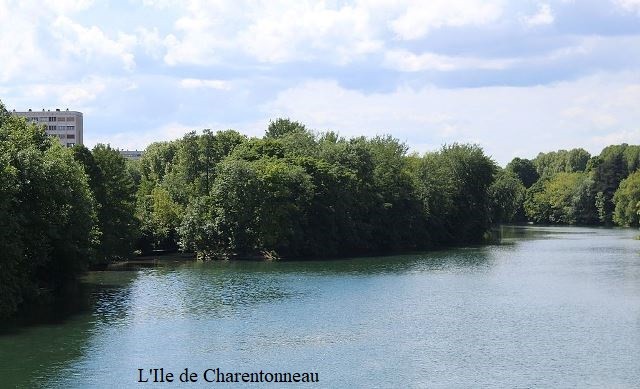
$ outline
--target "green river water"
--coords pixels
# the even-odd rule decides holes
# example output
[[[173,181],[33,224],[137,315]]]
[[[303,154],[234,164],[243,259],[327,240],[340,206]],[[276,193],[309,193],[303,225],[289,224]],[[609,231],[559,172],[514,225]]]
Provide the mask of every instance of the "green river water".
[[[566,227],[502,227],[502,244],[398,256],[325,261],[267,262],[167,262],[155,267],[128,271],[94,272],[87,275],[75,298],[54,309],[56,313],[37,323],[7,326],[0,333],[0,387],[106,387],[297,387],[296,383],[205,383],[203,374],[208,368],[228,372],[316,372],[320,382],[298,385],[317,388],[496,387],[640,387],[640,243],[637,230]],[[138,382],[141,368],[146,375],[150,368],[161,368],[178,376],[186,368],[198,374],[198,382],[186,384],[178,382],[158,384]]]

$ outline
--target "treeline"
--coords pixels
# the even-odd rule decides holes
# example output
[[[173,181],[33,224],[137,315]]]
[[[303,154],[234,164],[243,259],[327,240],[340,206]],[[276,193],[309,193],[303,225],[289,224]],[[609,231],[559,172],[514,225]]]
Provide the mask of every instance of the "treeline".
[[[315,134],[299,123],[284,119],[271,122],[263,138],[249,138],[234,131],[191,133],[176,141],[152,143],[140,161],[128,161],[109,146],[62,148],[57,140],[47,137],[43,129],[10,114],[0,106],[0,317],[14,313],[21,304],[61,290],[89,267],[131,257],[135,249],[143,253],[158,249],[189,251],[204,259],[259,256],[296,258],[345,256],[481,242],[492,221],[494,210],[492,183],[498,167],[478,146],[454,144],[423,156],[407,155],[407,146],[388,136],[346,139],[332,132]]]
[[[47,137],[43,130],[26,124],[24,120],[10,116],[1,105],[0,108],[0,317],[14,312],[25,299],[33,299],[44,290],[61,289],[67,281],[75,278],[83,269],[83,265],[92,254],[92,244],[96,238],[94,204],[86,176],[81,166],[75,162],[71,153]]]
[[[344,138],[333,132],[314,133],[298,122],[282,118],[270,123],[263,138],[249,138],[233,130],[192,132],[177,140],[150,144],[141,160],[130,162],[109,146],[63,148],[40,128],[8,113],[0,103],[0,316],[11,314],[23,303],[61,289],[88,268],[153,250],[183,250],[204,259],[252,257],[322,258],[425,249],[482,242],[491,224],[518,221],[532,221],[537,223],[638,225],[640,205],[640,147],[624,145],[610,146],[594,158],[582,149],[541,154],[533,160],[515,158],[502,170],[478,146],[454,144],[424,155],[408,154],[406,145],[389,136]]]
[[[518,191],[523,200],[513,217],[502,221],[530,221],[547,224],[617,225],[638,227],[639,223],[640,201],[640,146],[621,144],[606,147],[598,156],[592,156],[583,149],[562,150],[548,153],[541,153],[533,160],[516,158],[507,165],[502,176],[516,176],[522,186]]]
[[[388,136],[345,139],[332,132],[315,134],[296,121],[280,119],[270,123],[264,138],[248,138],[234,131],[191,133],[178,140],[151,144],[139,162],[140,181],[137,196],[137,215],[142,224],[140,246],[146,249],[177,249],[196,252],[201,258],[228,258],[233,256],[330,257],[426,248],[481,241],[491,222],[492,202],[488,191],[498,168],[476,145],[451,145],[423,156],[407,155],[407,146]]]
[[[37,301],[48,298],[70,286],[88,266],[131,256],[140,225],[135,216],[135,188],[132,176],[119,152],[103,145],[96,146],[92,152],[82,147],[71,149],[62,147],[57,140],[47,136],[44,129],[28,123],[24,119],[10,115],[0,102],[0,318],[13,314],[24,302]]]

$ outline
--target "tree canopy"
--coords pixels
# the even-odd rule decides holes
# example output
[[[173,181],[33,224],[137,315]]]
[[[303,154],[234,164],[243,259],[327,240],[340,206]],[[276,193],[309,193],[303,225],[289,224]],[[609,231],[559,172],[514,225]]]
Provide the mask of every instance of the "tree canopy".
[[[33,299],[44,292],[59,290],[86,268],[97,239],[95,204],[86,175],[81,165],[75,162],[72,152],[46,136],[43,128],[27,123],[24,118],[10,116],[0,104],[0,254],[0,316],[6,316],[15,312],[23,301]]]
[[[44,129],[9,114],[0,103],[0,253],[0,317],[14,313],[22,303],[47,291],[56,291],[88,267],[130,257],[134,251],[179,250],[193,252],[202,259],[249,257],[321,258],[425,249],[482,242],[491,224],[526,221],[556,224],[599,224],[640,225],[640,146],[611,145],[594,157],[582,149],[562,150],[540,154],[533,160],[514,158],[503,170],[476,145],[455,143],[421,155],[408,153],[407,145],[390,136],[344,138],[335,132],[314,133],[298,122],[286,119],[271,121],[263,138],[247,137],[233,130],[190,132],[180,139],[150,144],[139,161],[128,161],[108,145],[99,144],[90,150],[80,145],[68,150],[46,136]]]
[[[613,199],[615,207],[613,219],[617,224],[625,226],[631,226],[638,227],[640,224],[640,171],[635,171],[622,181],[615,193]]]
[[[203,257],[224,257],[265,253],[288,257],[317,257],[394,251],[480,241],[491,221],[492,204],[487,189],[493,181],[497,165],[476,146],[455,144],[421,157],[407,156],[407,146],[390,136],[343,138],[334,133],[313,134],[302,124],[286,119],[272,121],[264,138],[247,138],[232,132],[189,133],[182,139],[166,144],[153,144],[141,160],[141,184],[138,190],[138,215],[149,239],[155,245],[170,235],[183,250],[193,250]],[[155,216],[159,211],[149,198],[163,187],[165,209],[173,210],[169,219]],[[227,145],[209,158],[207,143]],[[177,150],[170,154],[159,150]]]

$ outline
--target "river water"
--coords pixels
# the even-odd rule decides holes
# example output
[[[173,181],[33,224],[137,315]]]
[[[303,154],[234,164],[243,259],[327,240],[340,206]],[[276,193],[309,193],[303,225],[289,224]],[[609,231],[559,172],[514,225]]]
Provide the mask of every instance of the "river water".
[[[157,267],[131,271],[89,273],[72,306],[42,323],[9,327],[0,334],[0,387],[150,387],[148,369],[160,368],[173,373],[176,381],[185,368],[199,375],[197,383],[164,383],[160,387],[201,387],[222,385],[204,382],[203,374],[208,368],[226,372],[317,372],[319,381],[306,387],[640,387],[640,242],[637,230],[564,227],[502,227],[502,244],[398,256],[310,262],[261,262],[165,263]],[[280,387],[284,384],[252,383],[250,387]]]

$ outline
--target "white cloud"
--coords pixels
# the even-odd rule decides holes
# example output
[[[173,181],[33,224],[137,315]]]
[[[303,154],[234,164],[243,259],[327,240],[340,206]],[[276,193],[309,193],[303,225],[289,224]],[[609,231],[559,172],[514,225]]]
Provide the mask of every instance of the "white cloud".
[[[48,11],[53,12],[60,14],[66,14],[73,13],[85,10],[91,6],[95,2],[92,0],[45,0],[41,3]]]
[[[367,8],[349,5],[331,7],[327,2],[304,1],[228,2],[221,1],[213,2],[194,0],[189,3],[188,12],[175,22],[175,32],[165,38],[166,49],[165,62],[171,65],[186,63],[203,64],[216,64],[228,52],[240,52],[265,63],[278,63],[323,58],[329,62],[346,63],[354,57],[379,50],[382,44],[374,35]]]
[[[133,51],[137,40],[135,35],[119,33],[114,37],[110,37],[98,26],[85,27],[74,20],[76,14],[91,7],[93,1],[45,1],[41,3],[27,2],[8,2],[0,0],[0,57],[3,58],[0,68],[0,82],[9,82],[17,79],[22,82],[37,81],[48,81],[53,78],[59,79],[71,73],[76,77],[79,68],[77,58],[81,58],[85,64],[100,65],[112,58],[121,63],[124,68],[131,69],[135,66]]]
[[[399,1],[383,0],[344,2],[312,1],[308,0],[292,1],[252,1],[240,0],[232,2],[192,0],[188,4],[187,11],[175,23],[175,31],[164,38],[167,51],[164,60],[168,65],[189,64],[218,64],[228,52],[240,52],[261,62],[273,64],[314,60],[343,65],[369,54],[382,51],[392,36],[404,40],[421,38],[431,31],[443,27],[458,27],[472,25],[483,25],[494,22],[502,15],[502,1],[460,0],[433,0],[429,1],[403,0]]]
[[[516,151],[526,153],[584,144],[592,148],[604,139],[633,139],[640,117],[635,113],[640,96],[640,78],[637,73],[640,36],[628,25],[630,12],[640,12],[640,0],[616,0],[601,3],[539,0],[527,2],[508,2],[504,0],[184,0],[138,0],[108,4],[89,0],[26,2],[0,0],[0,93],[10,108],[67,108],[85,111],[88,127],[105,141],[118,129],[117,139],[139,136],[121,128],[130,126],[146,136],[139,144],[178,133],[186,122],[225,121],[218,128],[234,127],[262,134],[268,119],[283,115],[308,122],[313,127],[335,129],[349,135],[359,135],[366,129],[376,132],[392,132],[418,149],[451,141],[481,141],[499,159]],[[554,23],[554,12],[567,21],[560,28],[538,29],[532,27]],[[463,88],[467,85],[546,85],[534,87],[510,87]],[[605,34],[619,21],[623,21],[624,34]],[[605,73],[632,69],[623,77]],[[327,80],[296,84],[318,76]],[[579,80],[549,85],[550,80],[575,80]],[[385,93],[366,93],[372,90],[392,90]],[[105,109],[114,115],[99,116]],[[602,75],[585,77],[601,70]],[[424,86],[431,82],[444,87]],[[127,14],[116,21],[113,16]]]
[[[219,63],[222,50],[236,48],[234,37],[238,29],[244,25],[245,13],[249,13],[250,8],[243,8],[239,1],[235,2],[196,0],[186,2],[186,11],[174,22],[174,32],[165,37],[164,42],[167,50],[163,60],[169,65],[188,64],[195,64],[202,65]]]
[[[64,92],[60,94],[59,100],[63,105],[76,107],[85,105],[94,100],[105,89],[105,85],[100,82],[88,85],[79,85],[65,88]]]
[[[613,0],[613,3],[620,7],[629,11],[636,12],[640,15],[640,0]]]
[[[593,110],[585,108],[592,105],[584,104],[585,100],[583,98],[580,105],[570,107],[562,111],[560,114],[570,120],[578,120],[589,123],[591,127],[605,130],[613,128],[618,124],[618,120],[613,115],[606,113],[600,109]]]
[[[260,61],[276,63],[280,62],[306,60],[326,54],[331,61],[341,63],[349,62],[352,57],[376,51],[381,48],[382,43],[374,37],[367,10],[363,8],[346,5],[335,9],[329,8],[324,2],[295,2],[283,7],[268,7],[259,11],[258,18],[250,20],[246,29],[238,34],[238,41],[245,51]]]
[[[190,78],[186,79],[182,79],[180,82],[180,87],[188,89],[205,88],[215,89],[222,90],[228,90],[231,88],[229,83],[223,80],[207,79],[199,79]]]
[[[46,70],[45,55],[39,47],[37,40],[37,27],[32,21],[27,12],[21,12],[12,5],[4,2],[0,2],[0,58],[2,58],[2,64],[0,67],[0,82],[5,82],[21,74],[29,74],[33,72],[40,72]]]
[[[347,136],[389,133],[408,143],[414,150],[421,145],[440,145],[447,142],[479,142],[488,154],[504,164],[514,157],[513,150],[518,150],[519,156],[532,158],[539,152],[564,148],[583,147],[596,154],[609,143],[638,142],[638,124],[640,120],[640,111],[625,102],[629,95],[635,95],[640,89],[639,73],[623,73],[618,75],[597,75],[573,81],[544,86],[522,87],[495,87],[448,89],[429,87],[418,89],[403,87],[389,93],[366,94],[344,88],[332,81],[312,81],[284,91],[263,108],[267,117],[285,116],[303,122],[312,128],[336,130]]]
[[[190,131],[198,129],[206,128],[206,126],[195,126],[177,122],[171,122],[153,129],[141,132],[118,132],[114,133],[97,135],[90,132],[85,131],[85,143],[90,147],[98,143],[109,144],[113,147],[124,150],[144,150],[150,144],[154,142],[167,141],[180,138],[185,134]]]
[[[552,24],[555,19],[550,6],[547,4],[540,4],[539,8],[536,14],[527,17],[523,17],[522,20],[525,25],[532,27]]]
[[[155,59],[161,58],[165,50],[165,41],[161,38],[157,28],[148,29],[144,27],[140,27],[136,29],[137,43],[140,48],[142,48],[145,53]]]
[[[428,70],[445,71],[451,71],[465,69],[490,69],[495,70],[506,69],[518,61],[511,59],[484,59],[480,58],[447,56],[430,53],[415,54],[405,50],[391,50],[385,53],[385,65],[391,68],[396,69],[401,71],[412,72]]]
[[[610,133],[600,136],[595,136],[588,139],[588,144],[597,149],[601,149],[603,145],[609,145],[625,143],[632,144],[640,144],[640,127],[635,129],[625,130]]]
[[[443,27],[457,27],[469,25],[482,25],[494,22],[502,15],[502,1],[462,0],[435,0],[425,1],[404,1],[404,12],[389,23],[392,29],[400,39],[409,40],[423,37],[428,34],[431,30]]]
[[[177,0],[141,0],[141,1],[144,6],[151,7],[158,9],[166,9],[170,7],[181,3]]]
[[[31,108],[35,109],[42,108],[48,109],[55,108],[66,108],[82,111],[86,113],[90,113],[95,110],[92,104],[110,90],[123,90],[132,83],[124,79],[119,79],[99,77],[89,77],[80,81],[65,83],[37,83],[23,84],[18,87],[9,88],[8,93],[12,95],[11,104],[13,109],[24,110]]]
[[[55,21],[53,25],[53,33],[60,41],[63,50],[82,58],[87,62],[104,58],[114,57],[121,61],[125,69],[132,70],[135,66],[134,56],[132,51],[137,42],[135,36],[123,33],[119,33],[117,39],[110,39],[98,26],[85,27],[65,16],[59,16]]]
[[[427,88],[417,91],[410,88],[401,88],[391,93],[364,94],[360,92],[342,88],[335,82],[328,80],[317,80],[308,82],[280,93],[276,99],[263,107],[268,117],[289,117],[303,122],[313,128],[322,130],[329,129],[338,131],[343,135],[350,136],[367,135],[372,136],[389,132],[402,139],[415,138],[411,141],[425,141],[422,136],[426,134],[443,133],[453,134],[452,128],[457,128],[461,124],[450,111],[429,105],[430,100],[438,100],[440,91],[435,88]]]
[[[169,141],[181,138],[189,132],[194,131],[199,133],[204,129],[211,129],[217,131],[221,129],[234,128],[242,128],[244,133],[250,136],[262,136],[269,122],[262,120],[258,122],[246,122],[242,124],[229,126],[229,124],[213,123],[203,123],[192,124],[177,121],[173,121],[146,131],[126,131],[99,135],[92,133],[85,132],[84,140],[87,147],[92,147],[98,143],[109,144],[113,147],[123,150],[143,150],[152,143],[156,142]]]

